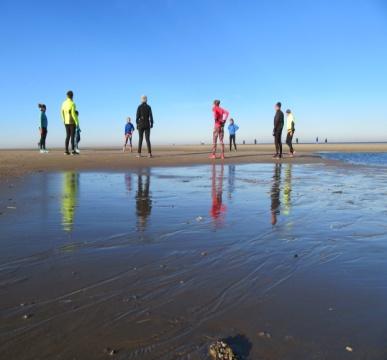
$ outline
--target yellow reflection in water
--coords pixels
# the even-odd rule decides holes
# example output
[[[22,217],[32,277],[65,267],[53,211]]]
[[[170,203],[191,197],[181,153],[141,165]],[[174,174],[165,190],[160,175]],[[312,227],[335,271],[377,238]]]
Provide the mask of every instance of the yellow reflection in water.
[[[62,195],[61,203],[62,225],[64,231],[69,232],[73,230],[74,218],[75,213],[75,209],[77,205],[77,200],[79,184],[79,174],[75,172],[66,172],[63,174]]]

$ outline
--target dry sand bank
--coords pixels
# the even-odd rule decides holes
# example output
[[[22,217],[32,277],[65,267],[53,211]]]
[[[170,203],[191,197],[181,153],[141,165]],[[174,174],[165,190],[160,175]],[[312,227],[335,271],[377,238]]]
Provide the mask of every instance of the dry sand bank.
[[[134,153],[122,153],[121,149],[95,149],[83,150],[80,156],[64,156],[62,149],[51,150],[49,154],[41,154],[36,150],[0,150],[0,178],[5,179],[10,177],[19,176],[34,172],[51,171],[63,171],[70,170],[77,171],[108,170],[124,170],[130,168],[153,166],[183,166],[198,164],[208,164],[214,161],[207,158],[211,147],[207,145],[203,146],[162,146],[154,147],[154,158],[150,159],[146,158],[137,159]],[[383,144],[308,144],[296,145],[297,156],[292,159],[285,157],[284,162],[303,163],[327,162],[314,153],[321,151],[362,152],[382,152],[387,151],[387,143]],[[237,153],[227,153],[224,163],[272,163],[273,145],[240,145]],[[284,150],[288,150],[285,145]]]

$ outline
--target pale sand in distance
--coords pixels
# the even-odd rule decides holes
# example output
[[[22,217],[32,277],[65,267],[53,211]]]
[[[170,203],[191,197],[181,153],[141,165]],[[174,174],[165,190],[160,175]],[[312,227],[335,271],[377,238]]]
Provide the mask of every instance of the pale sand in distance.
[[[272,158],[274,146],[266,143],[266,145],[239,145],[238,152],[227,152],[225,160],[210,160],[208,156],[211,148],[209,145],[187,146],[154,146],[153,151],[154,158],[150,159],[146,158],[146,149],[141,159],[136,159],[136,153],[122,152],[121,148],[101,149],[92,149],[82,150],[80,156],[65,156],[62,149],[55,149],[46,154],[40,154],[38,150],[0,150],[0,178],[4,179],[16,176],[23,176],[27,174],[37,172],[68,171],[123,171],[134,168],[152,166],[183,166],[218,163],[231,164],[256,163],[272,163],[278,161]],[[284,145],[284,158],[282,162],[290,162],[298,164],[328,163],[315,153],[324,151],[339,152],[387,152],[387,143],[380,143],[354,144],[305,144],[295,145],[296,153],[295,158],[291,158],[287,155],[288,147]]]

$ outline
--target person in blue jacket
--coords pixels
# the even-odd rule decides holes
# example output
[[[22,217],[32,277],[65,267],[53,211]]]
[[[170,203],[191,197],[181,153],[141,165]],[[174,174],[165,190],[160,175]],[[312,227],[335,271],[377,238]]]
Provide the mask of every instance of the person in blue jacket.
[[[229,143],[230,149],[230,153],[232,150],[232,143],[234,146],[235,151],[237,151],[236,140],[236,133],[239,128],[234,122],[234,119],[230,118],[230,123],[228,127],[229,135],[229,139],[230,145]]]
[[[131,118],[129,117],[128,116],[127,121],[125,128],[125,140],[123,148],[123,152],[125,152],[128,141],[129,139],[130,145],[130,152],[132,152],[132,137],[133,133],[135,130],[135,128],[131,122]]]

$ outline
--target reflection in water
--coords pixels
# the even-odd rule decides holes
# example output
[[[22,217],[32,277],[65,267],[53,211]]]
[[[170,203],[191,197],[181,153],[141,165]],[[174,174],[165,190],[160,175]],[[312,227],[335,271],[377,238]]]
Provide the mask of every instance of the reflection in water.
[[[77,204],[77,200],[79,184],[79,174],[75,172],[65,172],[63,175],[62,200],[61,207],[62,218],[62,222],[63,230],[68,232],[72,231],[73,227],[74,220],[75,208]]]
[[[280,195],[281,173],[281,164],[275,164],[273,179],[271,191],[271,222],[274,226],[277,222],[277,217],[280,213],[280,206],[281,204],[280,199]]]
[[[292,166],[291,164],[287,164],[287,166],[285,170],[285,179],[283,195],[283,200],[284,204],[283,208],[283,212],[285,215],[289,215],[291,208],[291,200],[292,182],[291,184],[292,178]]]
[[[228,168],[228,198],[231,199],[232,197],[232,195],[235,189],[235,165],[229,165]]]
[[[125,182],[128,193],[131,193],[132,187],[132,176],[129,172],[128,174],[125,174]]]
[[[218,227],[222,226],[224,221],[224,214],[226,211],[226,207],[222,201],[223,188],[224,166],[220,164],[220,171],[218,175],[218,168],[214,163],[212,166],[212,200],[211,215],[213,219],[215,226]]]
[[[147,220],[151,213],[152,206],[152,202],[150,190],[150,169],[140,169],[138,175],[138,188],[136,194],[136,211],[138,223],[138,230],[143,231],[146,229],[147,224]]]

